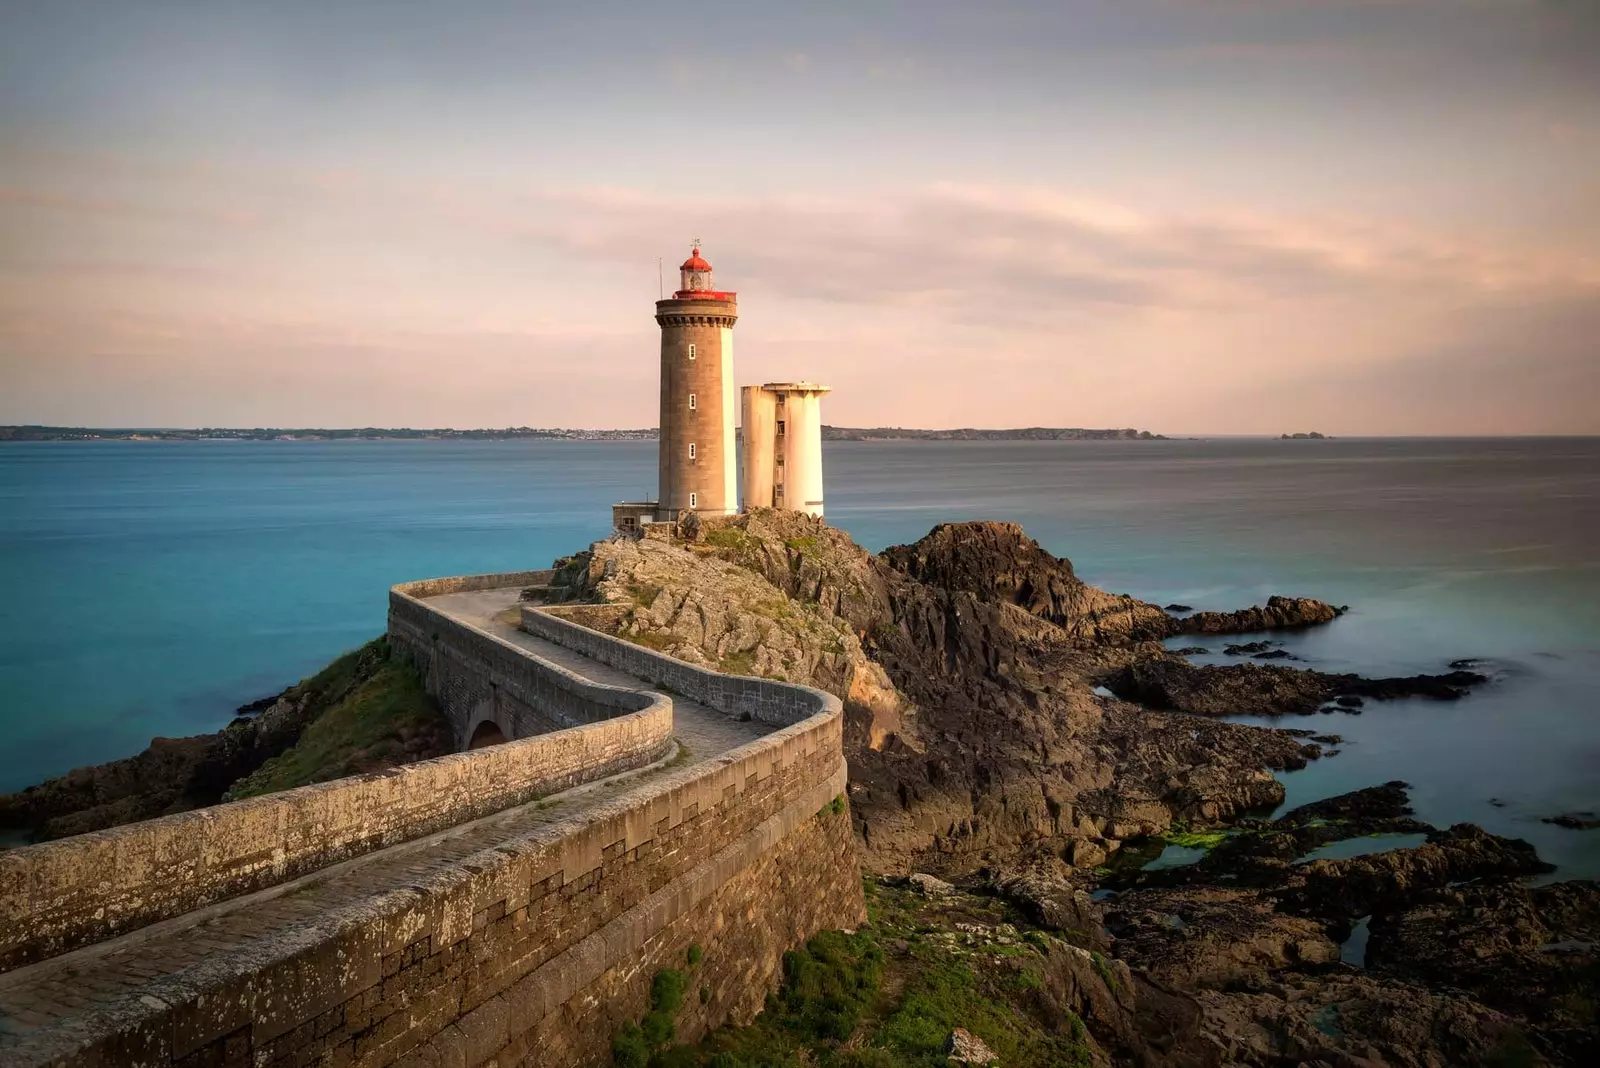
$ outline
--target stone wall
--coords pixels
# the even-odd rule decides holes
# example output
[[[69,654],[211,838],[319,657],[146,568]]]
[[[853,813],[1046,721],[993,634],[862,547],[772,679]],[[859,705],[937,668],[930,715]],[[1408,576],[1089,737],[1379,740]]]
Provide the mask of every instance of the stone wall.
[[[598,623],[600,614],[618,610],[609,606],[522,606],[520,628],[735,717],[749,716],[753,720],[780,726],[794,723],[812,712],[818,697],[837,700],[820,690],[748,676],[729,675],[694,665],[590,628],[584,623]]]
[[[286,1066],[312,1063],[416,1066],[607,1064],[614,1028],[643,1014],[653,973],[662,966],[683,966],[692,943],[705,950],[691,982],[707,989],[707,1001],[692,997],[679,1021],[681,1037],[693,1040],[711,1027],[752,1017],[776,977],[783,951],[824,927],[855,927],[865,916],[848,812],[830,803],[845,791],[841,709],[831,697],[821,712],[709,762],[642,786],[597,809],[500,844],[437,876],[389,892],[243,951],[219,955],[147,987],[118,1013],[93,1020],[93,1028],[49,1036],[12,1051],[18,1065],[104,1064]]]
[[[428,643],[431,676],[464,693],[499,687],[499,703],[526,736],[535,723],[568,729],[498,746],[99,831],[0,853],[0,972],[215,902],[282,882],[343,860],[428,834],[568,787],[654,762],[669,750],[672,725],[670,697],[595,684],[487,634],[465,628],[402,592],[394,636],[402,649],[416,647],[415,629],[441,637]]]
[[[595,685],[500,638],[456,620],[430,607],[423,598],[449,593],[524,585],[543,585],[554,572],[525,572],[509,574],[433,580],[396,586],[390,592],[388,631],[391,644],[418,667],[428,692],[436,698],[455,731],[458,749],[465,749],[479,723],[493,722],[508,739],[519,739],[607,719],[637,707],[638,694]]]
[[[258,1068],[311,1064],[380,1066],[593,1065],[609,1063],[611,1038],[622,1022],[643,1016],[656,970],[675,966],[690,971],[691,994],[677,1021],[680,1039],[693,1040],[723,1023],[749,1021],[776,981],[783,953],[818,930],[864,923],[865,911],[847,805],[842,706],[826,692],[767,680],[726,678],[585,629],[555,614],[531,613],[528,619],[540,631],[733,715],[749,714],[784,727],[708,761],[645,780],[608,802],[498,844],[449,868],[153,981],[109,1012],[86,1018],[74,1028],[35,1033],[7,1052],[16,1066],[102,1064],[254,1066]],[[612,720],[447,758],[470,770],[486,757],[525,752],[568,736],[607,731],[625,720]],[[639,723],[671,707],[655,704],[626,718]],[[689,969],[689,946],[701,946],[702,961]]]

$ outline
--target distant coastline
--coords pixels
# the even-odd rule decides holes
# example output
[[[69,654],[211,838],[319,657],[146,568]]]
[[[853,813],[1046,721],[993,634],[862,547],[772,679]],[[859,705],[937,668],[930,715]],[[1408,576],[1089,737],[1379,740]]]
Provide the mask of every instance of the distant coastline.
[[[99,428],[24,425],[0,427],[0,441],[307,441],[378,440],[657,440],[657,428],[617,429],[536,428],[526,427],[476,429],[352,428]],[[1163,435],[1129,428],[1103,429],[1035,427],[1008,429],[922,429],[893,427],[859,428],[823,426],[823,440],[838,441],[919,440],[957,441],[1060,440],[1169,440]]]

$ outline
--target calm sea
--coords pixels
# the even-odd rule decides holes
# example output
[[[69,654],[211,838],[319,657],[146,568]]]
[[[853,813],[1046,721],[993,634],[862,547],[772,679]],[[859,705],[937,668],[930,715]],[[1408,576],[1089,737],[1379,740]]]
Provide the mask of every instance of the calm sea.
[[[1398,777],[1412,782],[1419,815],[1437,824],[1468,820],[1531,840],[1566,873],[1600,877],[1600,831],[1574,832],[1539,823],[1541,815],[1600,807],[1600,439],[947,443],[836,443],[826,446],[829,518],[872,549],[915,539],[940,520],[1014,519],[1093,583],[1159,602],[1232,609],[1281,591],[1350,604],[1350,616],[1287,641],[1313,667],[1374,673],[1434,672],[1456,657],[1487,657],[1498,681],[1461,703],[1398,702],[1291,723],[1344,734],[1343,755],[1285,777],[1292,803]],[[151,737],[215,730],[238,704],[277,690],[382,630],[387,585],[412,578],[543,566],[607,533],[611,501],[642,496],[655,482],[655,444],[555,442],[0,444],[0,791],[139,750]]]

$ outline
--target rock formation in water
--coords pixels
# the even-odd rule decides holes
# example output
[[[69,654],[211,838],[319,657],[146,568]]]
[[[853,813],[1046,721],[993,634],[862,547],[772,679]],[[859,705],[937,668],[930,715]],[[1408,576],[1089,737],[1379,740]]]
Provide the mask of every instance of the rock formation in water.
[[[1489,682],[1486,675],[1458,669],[1444,674],[1372,679],[1359,676],[1253,664],[1195,666],[1179,659],[1152,658],[1124,666],[1104,676],[1102,683],[1120,697],[1149,707],[1210,716],[1311,714],[1333,701],[1346,708],[1361,708],[1363,698],[1380,699],[1423,697],[1438,700],[1456,700],[1465,696],[1471,687]]]
[[[1347,610],[1312,598],[1271,596],[1265,606],[1256,606],[1232,612],[1195,612],[1175,622],[1171,633],[1218,635],[1251,633],[1270,630],[1303,628],[1331,622]]]
[[[181,738],[154,738],[143,752],[121,760],[85,767],[10,795],[0,795],[0,827],[25,829],[34,840],[48,840],[217,804],[237,784],[258,772],[270,761],[293,748],[311,724],[326,713],[340,709],[381,676],[387,681],[410,669],[391,662],[387,642],[380,639],[336,660],[325,670],[273,697],[244,706],[231,724],[217,732]],[[411,700],[394,705],[416,713],[386,730],[382,723],[364,725],[374,734],[359,751],[333,746],[286,785],[375,770],[451,752],[449,727],[417,684]],[[361,731],[349,731],[349,738],[360,738]]]

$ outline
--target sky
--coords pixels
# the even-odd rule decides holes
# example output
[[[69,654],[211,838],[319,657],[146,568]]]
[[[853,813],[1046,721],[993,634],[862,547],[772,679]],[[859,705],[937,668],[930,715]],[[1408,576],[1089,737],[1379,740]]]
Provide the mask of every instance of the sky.
[[[108,426],[655,426],[659,261],[668,278],[699,236],[720,288],[738,290],[737,381],[810,379],[833,385],[823,416],[834,425],[1137,427],[1170,434],[1600,434],[1600,4],[1589,0],[1074,0],[1070,2],[552,2],[0,0],[0,422]]]

